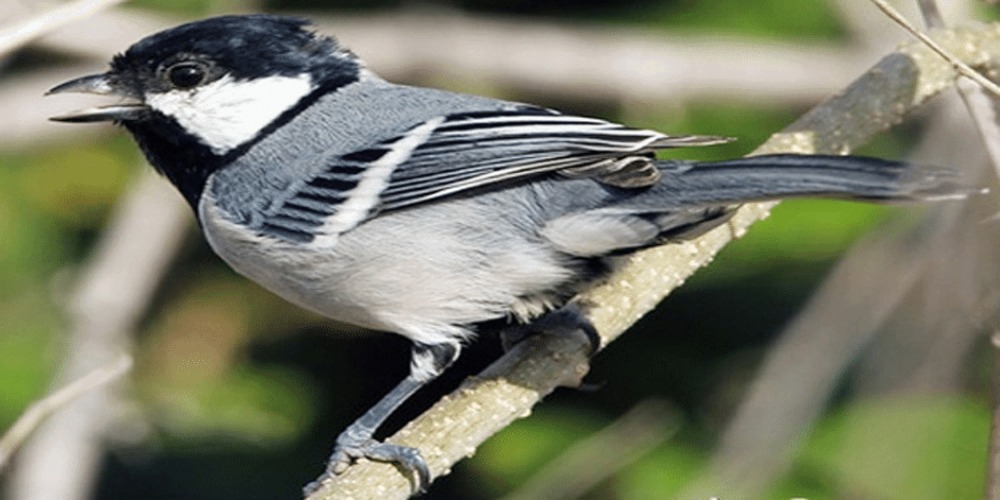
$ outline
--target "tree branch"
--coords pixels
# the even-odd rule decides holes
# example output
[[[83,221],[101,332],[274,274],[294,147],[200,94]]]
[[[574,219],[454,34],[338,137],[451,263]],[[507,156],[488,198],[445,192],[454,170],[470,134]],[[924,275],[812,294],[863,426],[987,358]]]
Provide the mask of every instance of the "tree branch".
[[[16,22],[11,25],[0,28],[0,55],[7,54],[45,34],[56,30],[64,26],[86,18],[102,10],[124,1],[125,0],[75,0],[54,7],[32,16],[27,19]]]
[[[922,42],[941,57],[949,61],[958,72],[974,81],[989,91],[995,96],[1000,96],[1000,87],[980,73],[974,70],[935,42],[931,37],[917,29],[903,16],[884,0],[871,0],[876,6],[895,22]],[[933,1],[926,0],[920,5],[924,8],[933,10],[925,15],[929,22],[941,22],[940,15]]]
[[[473,453],[479,444],[514,420],[528,415],[534,405],[558,386],[576,383],[588,369],[585,343],[573,337],[540,336],[522,344],[399,431],[390,441],[421,449],[435,477],[445,474],[455,462]],[[904,114],[955,83],[955,72],[951,65],[921,44],[909,44],[884,59],[835,97],[818,106],[756,150],[755,154],[786,152],[845,153],[867,141],[873,135],[903,120]],[[637,253],[605,282],[584,292],[578,299],[588,306],[587,314],[601,335],[603,345],[610,343],[699,268],[707,264],[724,245],[743,234],[750,224],[765,217],[774,203],[759,203],[743,206],[729,224],[712,231],[694,241],[664,246]],[[392,465],[363,461],[329,482],[311,496],[310,500],[341,498],[405,498],[411,494],[412,482]],[[1000,53],[1000,26],[989,26],[939,32],[937,42],[970,66],[979,66]]]
[[[132,367],[132,358],[126,354],[122,354],[118,359],[107,365],[98,368],[31,404],[0,439],[0,472],[4,469],[13,454],[28,437],[48,416],[91,391],[108,383],[125,374]]]

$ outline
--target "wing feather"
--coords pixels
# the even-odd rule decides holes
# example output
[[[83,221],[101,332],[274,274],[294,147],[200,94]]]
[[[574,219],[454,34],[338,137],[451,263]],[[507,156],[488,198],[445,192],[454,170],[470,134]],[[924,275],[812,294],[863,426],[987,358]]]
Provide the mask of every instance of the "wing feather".
[[[599,119],[565,115],[541,108],[524,106],[512,109],[453,114],[428,120],[402,135],[342,156],[329,167],[295,189],[287,199],[271,207],[263,223],[286,236],[290,235],[302,240],[311,240],[310,231],[338,212],[338,207],[349,201],[362,179],[369,175],[367,167],[380,162],[379,172],[391,172],[370,212],[399,209],[485,187],[524,180],[554,173],[571,177],[587,177],[618,187],[633,188],[651,185],[660,177],[652,155],[657,149],[718,144],[730,139],[713,136],[670,136],[651,130],[629,128]],[[418,132],[420,140],[397,165],[385,170],[385,154],[412,142],[410,135]]]
[[[450,115],[394,172],[387,187],[381,195],[381,210],[391,210],[495,184],[511,182],[554,172],[576,177],[588,176],[622,187],[641,187],[655,182],[659,176],[651,159],[653,150],[672,147],[717,144],[729,139],[712,136],[668,136],[652,130],[634,129],[600,119],[563,115],[539,108],[520,108],[513,111],[498,111]]]

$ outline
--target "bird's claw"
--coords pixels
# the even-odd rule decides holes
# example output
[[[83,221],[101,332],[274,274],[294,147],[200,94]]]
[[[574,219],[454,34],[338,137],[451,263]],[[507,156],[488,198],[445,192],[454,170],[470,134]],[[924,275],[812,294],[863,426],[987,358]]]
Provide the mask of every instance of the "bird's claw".
[[[339,442],[329,460],[325,473],[317,479],[305,486],[304,492],[307,497],[317,490],[329,479],[344,472],[356,461],[360,459],[366,459],[382,462],[396,463],[408,473],[417,473],[417,482],[415,490],[418,493],[425,492],[430,483],[431,477],[429,469],[419,450],[415,448],[401,445],[381,442],[371,439],[358,442]]]

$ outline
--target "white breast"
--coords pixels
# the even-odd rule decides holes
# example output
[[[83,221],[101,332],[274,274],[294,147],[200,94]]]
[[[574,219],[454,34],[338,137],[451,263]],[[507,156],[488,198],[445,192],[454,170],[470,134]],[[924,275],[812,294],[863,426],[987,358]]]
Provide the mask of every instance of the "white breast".
[[[199,205],[199,214],[206,239],[213,250],[233,269],[294,304],[340,321],[375,329],[387,329],[385,325],[361,308],[340,296],[333,285],[344,271],[343,266],[338,263],[334,249],[335,241],[328,241],[328,248],[293,243],[264,235],[229,220],[206,193]]]
[[[346,232],[338,239],[322,238],[306,244],[288,242],[262,235],[227,219],[206,193],[198,207],[205,235],[213,249],[234,269],[291,302],[337,320],[361,326],[398,333],[419,342],[434,343],[470,335],[467,325],[509,315],[536,315],[549,306],[547,293],[573,277],[564,257],[546,246],[526,243],[489,229],[488,222],[438,216],[436,207],[388,213]],[[461,228],[440,227],[461,223]]]

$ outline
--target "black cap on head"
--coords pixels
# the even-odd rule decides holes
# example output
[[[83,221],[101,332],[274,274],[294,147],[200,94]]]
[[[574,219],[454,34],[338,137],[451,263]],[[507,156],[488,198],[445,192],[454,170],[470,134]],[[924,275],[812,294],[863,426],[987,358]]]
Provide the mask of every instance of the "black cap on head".
[[[111,63],[112,73],[125,80],[120,83],[126,86],[142,85],[146,87],[156,84],[156,72],[168,65],[188,59],[210,61],[221,71],[240,81],[269,76],[292,76],[309,72],[315,81],[322,85],[330,80],[356,80],[360,64],[350,52],[341,48],[333,38],[315,33],[309,21],[301,18],[261,14],[220,16],[184,24],[146,37],[115,57]]]

